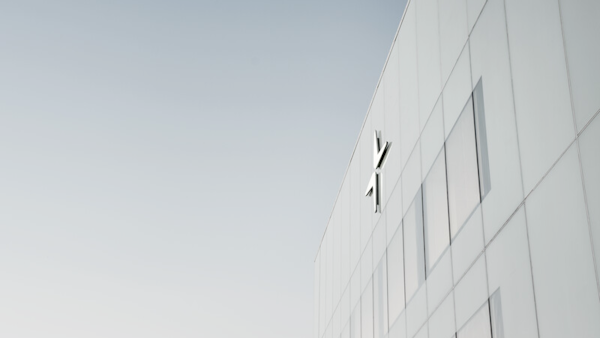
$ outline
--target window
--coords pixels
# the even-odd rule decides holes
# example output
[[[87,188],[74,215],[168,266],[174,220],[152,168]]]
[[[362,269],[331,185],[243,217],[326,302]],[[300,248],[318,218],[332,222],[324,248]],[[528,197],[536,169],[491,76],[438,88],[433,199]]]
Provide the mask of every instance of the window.
[[[423,231],[422,196],[420,188],[403,221],[404,239],[405,267],[405,286],[407,303],[425,280],[425,271]]]
[[[470,98],[459,118],[446,142],[449,211],[451,236],[454,237],[480,201],[480,196],[476,141],[475,135],[473,109],[472,101]]]
[[[485,197],[491,189],[491,182],[484,106],[482,80],[480,79],[445,144],[447,163],[448,189],[448,198],[451,236],[454,237],[475,208]]]
[[[487,138],[484,103],[483,98],[482,79],[480,79],[475,87],[472,95],[475,121],[477,148],[478,165],[479,169],[480,190],[481,202],[491,189],[491,181],[489,167],[489,158],[487,144]]]
[[[423,206],[425,237],[427,272],[428,275],[450,242],[450,238],[448,220],[448,205],[446,183],[446,177],[445,152],[442,148],[423,184]]]
[[[482,80],[480,79],[433,164],[402,221],[401,231],[397,231],[387,247],[387,261],[389,308],[389,323],[394,322],[412,297],[424,282],[463,225],[482,201],[491,189],[491,184]],[[465,328],[463,335],[469,337],[468,332],[479,329],[475,323],[472,328]],[[375,331],[379,333],[376,322]]]
[[[503,321],[502,313],[501,296],[499,288],[492,295],[489,299],[490,312],[492,332],[492,338],[504,338]]]

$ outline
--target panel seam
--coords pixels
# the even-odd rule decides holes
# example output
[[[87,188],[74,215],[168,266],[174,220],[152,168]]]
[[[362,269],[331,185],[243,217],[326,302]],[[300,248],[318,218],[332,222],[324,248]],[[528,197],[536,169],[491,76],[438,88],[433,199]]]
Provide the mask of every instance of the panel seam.
[[[557,1],[559,16],[561,31],[562,43],[568,82],[570,103],[575,135],[576,139],[576,144],[580,174],[584,200],[589,237],[596,281],[597,293],[598,298],[600,301],[600,279],[597,262],[598,262],[595,250],[592,227],[586,188],[583,168],[583,164],[579,142],[579,138],[577,122],[573,92],[571,81],[571,76],[567,52],[565,33],[563,24],[562,9],[560,2],[560,0],[555,0]],[[587,127],[589,123],[584,126]]]
[[[512,65],[512,58],[510,44],[510,37],[508,25],[508,18],[506,0],[502,1],[507,44],[508,58],[509,63],[510,77],[514,119],[515,123],[518,156],[519,158],[519,164],[521,175],[521,185],[523,196],[525,193],[525,189],[524,185],[521,146],[519,138],[519,130],[518,125],[516,104],[515,100],[514,79]],[[527,242],[529,258],[532,288],[537,334],[538,338],[540,338],[540,332],[538,310],[534,278],[533,273],[533,266],[531,254],[531,248],[525,202],[527,196],[524,196],[522,204],[525,215],[525,226],[527,237]],[[501,230],[497,232],[492,240],[496,237]],[[517,209],[510,218],[519,210]],[[503,227],[508,223],[507,221]],[[536,188],[534,187],[532,191]]]

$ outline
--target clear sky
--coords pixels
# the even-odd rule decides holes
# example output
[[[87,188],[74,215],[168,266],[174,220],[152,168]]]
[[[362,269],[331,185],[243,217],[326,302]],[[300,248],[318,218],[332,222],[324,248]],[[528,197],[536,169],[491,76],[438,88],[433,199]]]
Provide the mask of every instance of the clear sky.
[[[4,0],[0,5],[0,337],[80,338],[111,337],[196,337],[305,338],[313,335],[313,261],[359,131],[405,5],[405,0],[258,0],[254,1],[128,0]]]

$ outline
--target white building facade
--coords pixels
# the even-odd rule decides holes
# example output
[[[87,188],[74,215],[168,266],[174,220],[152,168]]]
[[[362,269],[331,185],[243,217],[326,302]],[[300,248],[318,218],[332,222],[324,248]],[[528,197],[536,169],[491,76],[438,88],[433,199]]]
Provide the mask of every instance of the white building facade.
[[[600,109],[600,0],[409,0],[365,120],[315,260],[315,338],[511,338],[515,337],[560,338],[600,338]]]

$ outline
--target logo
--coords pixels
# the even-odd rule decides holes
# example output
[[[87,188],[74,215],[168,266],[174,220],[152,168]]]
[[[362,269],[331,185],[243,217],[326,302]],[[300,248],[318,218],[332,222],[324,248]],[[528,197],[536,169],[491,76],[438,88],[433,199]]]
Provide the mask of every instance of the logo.
[[[372,196],[373,202],[374,212],[376,213],[381,212],[381,198],[380,194],[381,186],[381,170],[385,162],[391,143],[387,142],[381,147],[381,131],[374,131],[374,140],[373,159],[374,171],[369,182],[367,189],[364,196]]]

